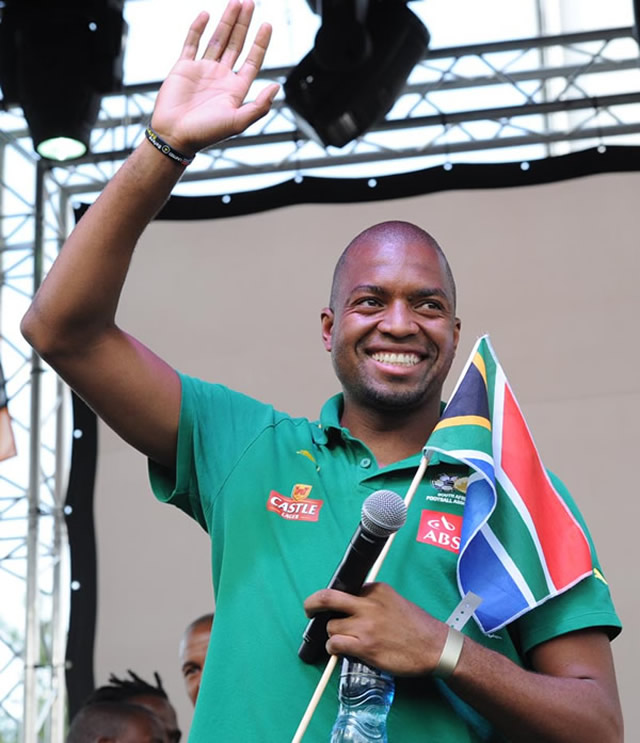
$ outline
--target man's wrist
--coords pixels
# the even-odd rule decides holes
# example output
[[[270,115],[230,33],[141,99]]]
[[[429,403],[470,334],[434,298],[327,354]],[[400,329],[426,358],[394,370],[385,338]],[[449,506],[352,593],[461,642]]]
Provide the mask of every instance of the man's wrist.
[[[444,646],[437,664],[433,671],[433,675],[438,678],[445,679],[449,678],[452,674],[457,666],[461,655],[464,643],[464,635],[453,627],[449,627],[447,636]]]
[[[193,161],[195,155],[188,155],[175,148],[167,141],[158,135],[158,133],[149,124],[145,130],[145,137],[157,150],[177,164],[186,167]]]

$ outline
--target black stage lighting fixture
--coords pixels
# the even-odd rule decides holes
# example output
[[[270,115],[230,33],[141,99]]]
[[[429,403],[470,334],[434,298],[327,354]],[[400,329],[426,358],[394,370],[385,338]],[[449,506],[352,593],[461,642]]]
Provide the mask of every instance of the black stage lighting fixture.
[[[408,9],[404,0],[318,0],[310,6],[322,14],[322,23],[315,40],[314,47],[289,74],[284,84],[285,102],[294,113],[301,129],[309,136],[325,145],[341,147],[366,131],[389,111],[402,89],[412,69],[425,54],[430,40],[429,32],[416,15]]]
[[[4,0],[0,13],[0,85],[3,89],[3,105],[17,104],[21,106],[36,150],[44,159],[63,160],[80,157],[88,151],[91,131],[97,119],[103,94],[117,91],[122,87],[124,38],[127,28],[123,16],[123,0]]]

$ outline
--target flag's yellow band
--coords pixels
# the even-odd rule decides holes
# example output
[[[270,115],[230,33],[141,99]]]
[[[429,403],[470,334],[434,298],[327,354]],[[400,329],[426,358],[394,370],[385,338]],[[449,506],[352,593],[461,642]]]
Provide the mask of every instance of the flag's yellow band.
[[[474,355],[473,363],[476,367],[480,373],[483,379],[486,387],[487,381],[486,367],[484,359],[482,355],[478,352]]]
[[[457,416],[440,420],[434,429],[434,431],[449,427],[463,425],[477,425],[485,428],[491,431],[491,423],[486,417],[469,415],[467,416]]]

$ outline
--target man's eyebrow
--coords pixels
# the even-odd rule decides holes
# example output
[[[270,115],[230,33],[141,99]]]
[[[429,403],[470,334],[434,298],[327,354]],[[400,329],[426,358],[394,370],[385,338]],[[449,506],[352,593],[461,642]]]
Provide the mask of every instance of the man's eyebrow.
[[[445,290],[441,288],[424,288],[412,293],[411,296],[413,298],[428,298],[434,296],[441,297],[451,302],[451,298]]]
[[[424,287],[426,288],[418,289],[409,295],[411,299],[427,298],[437,296],[451,302],[451,298],[445,290],[439,287]],[[366,284],[360,284],[353,288],[349,295],[350,297],[360,293],[370,293],[381,297],[390,294],[389,290],[378,285]]]
[[[386,294],[388,292],[384,288],[378,285],[366,284],[359,284],[353,288],[349,295],[351,295],[362,292],[367,292],[379,295],[381,296]]]

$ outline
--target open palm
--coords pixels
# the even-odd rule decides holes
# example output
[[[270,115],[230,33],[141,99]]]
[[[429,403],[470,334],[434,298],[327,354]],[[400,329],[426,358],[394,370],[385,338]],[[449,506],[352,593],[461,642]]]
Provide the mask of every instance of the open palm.
[[[271,37],[271,28],[267,23],[261,26],[245,60],[236,73],[232,70],[242,51],[253,12],[253,0],[230,0],[201,58],[196,60],[198,46],[208,20],[208,13],[201,13],[191,25],[179,59],[160,89],[152,120],[153,128],[183,154],[190,155],[203,148],[243,130],[267,112],[279,86],[272,84],[263,89],[254,101],[243,102],[261,67]]]

